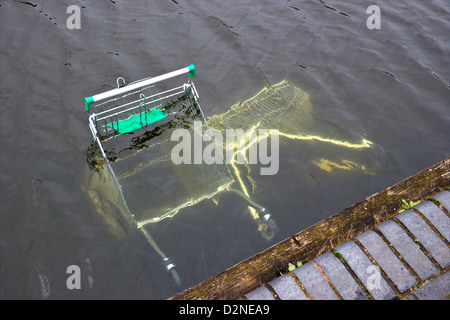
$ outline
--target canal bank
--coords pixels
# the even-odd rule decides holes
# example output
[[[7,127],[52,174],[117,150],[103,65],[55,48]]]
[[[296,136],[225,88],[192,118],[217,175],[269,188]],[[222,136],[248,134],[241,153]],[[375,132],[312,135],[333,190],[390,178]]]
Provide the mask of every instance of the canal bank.
[[[386,189],[379,192],[288,238],[212,277],[170,298],[174,300],[179,299],[322,299],[448,299],[450,276],[450,179],[450,161],[449,157]]]

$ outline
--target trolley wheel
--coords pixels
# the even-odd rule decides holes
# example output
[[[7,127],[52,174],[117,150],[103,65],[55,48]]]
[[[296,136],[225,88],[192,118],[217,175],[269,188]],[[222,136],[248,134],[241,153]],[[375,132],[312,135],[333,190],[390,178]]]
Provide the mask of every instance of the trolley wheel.
[[[279,231],[279,229],[275,221],[270,214],[266,208],[264,211],[264,216],[261,216],[258,222],[258,229],[261,233],[264,238],[268,240],[271,240],[278,235]]]
[[[181,290],[182,287],[181,280],[179,273],[176,267],[172,267],[172,268],[168,270],[170,279],[174,282],[179,290]]]
[[[162,265],[169,274],[170,279],[175,283],[179,290],[181,290],[181,279],[177,268],[175,264],[172,259],[168,258],[165,258],[162,263]]]

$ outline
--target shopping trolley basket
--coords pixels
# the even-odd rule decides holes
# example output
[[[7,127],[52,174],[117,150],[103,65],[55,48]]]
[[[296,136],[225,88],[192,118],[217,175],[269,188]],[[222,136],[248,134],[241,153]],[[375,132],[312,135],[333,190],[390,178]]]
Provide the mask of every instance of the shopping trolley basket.
[[[193,82],[196,67],[190,66],[159,76],[136,81],[127,85],[122,77],[117,80],[117,88],[89,97],[85,97],[85,107],[92,136],[101,159],[95,163],[109,179],[102,179],[115,185],[116,194],[122,214],[131,225],[141,230],[148,241],[162,259],[163,265],[173,280],[180,286],[180,278],[174,262],[161,250],[144,226],[175,216],[183,208],[194,205],[205,199],[211,198],[224,191],[232,191],[244,199],[259,212],[262,221],[271,225],[272,229],[277,229],[268,210],[251,200],[241,191],[232,187],[234,179],[226,163],[208,164],[181,164],[175,165],[171,159],[172,133],[181,128],[194,134],[193,122],[198,121],[202,123],[202,134],[208,135],[213,142],[214,139],[199,103],[199,96]],[[187,74],[189,79],[180,84],[179,77]]]

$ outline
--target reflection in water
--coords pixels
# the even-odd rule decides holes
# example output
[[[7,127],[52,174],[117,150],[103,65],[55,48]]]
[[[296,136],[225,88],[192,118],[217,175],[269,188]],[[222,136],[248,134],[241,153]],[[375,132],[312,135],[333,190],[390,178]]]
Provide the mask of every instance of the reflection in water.
[[[243,129],[246,133],[245,139],[226,141],[223,152],[233,151],[233,160],[242,152],[246,162],[242,165],[232,160],[230,164],[232,177],[225,164],[188,164],[174,165],[169,156],[174,143],[170,138],[171,130],[178,127],[189,129],[193,119],[197,119],[199,114],[193,114],[190,108],[188,113],[179,112],[173,119],[169,118],[155,128],[131,139],[132,143],[124,148],[111,148],[108,152],[109,157],[115,159],[113,166],[118,181],[117,185],[94,148],[88,153],[89,161],[99,172],[91,172],[86,190],[98,212],[102,215],[110,228],[117,236],[122,237],[123,230],[110,213],[115,206],[124,217],[131,217],[128,222],[135,219],[139,228],[149,223],[156,223],[168,217],[173,217],[180,209],[194,205],[205,199],[210,199],[225,191],[233,191],[238,195],[247,200],[249,213],[256,222],[262,235],[269,241],[274,237],[276,226],[272,220],[268,221],[268,210],[251,200],[257,186],[258,174],[248,160],[248,150],[264,140],[273,142],[270,138],[272,129],[277,129],[283,147],[279,158],[281,163],[296,165],[307,161],[331,175],[335,170],[350,171],[358,171],[366,174],[375,175],[384,158],[384,153],[381,147],[358,134],[312,116],[312,106],[307,93],[287,81],[283,81],[275,85],[265,88],[253,97],[243,102],[232,106],[227,112],[209,117],[207,121],[210,128],[219,131],[224,135],[226,129]],[[267,129],[264,133],[257,136],[251,134],[252,130]],[[131,210],[124,204],[123,193]],[[134,161],[132,165],[128,165],[130,161]]]
[[[359,165],[359,164],[349,160],[344,160],[340,163],[334,162],[330,160],[326,159],[320,159],[319,161],[313,160],[312,163],[316,165],[323,170],[330,172],[334,169],[349,170],[360,170],[364,172],[366,172],[373,175],[376,173],[372,171],[367,171],[367,168],[363,165]]]
[[[280,144],[285,145],[279,159],[282,164],[287,159],[293,159],[293,165],[301,163],[306,156],[309,162],[330,173],[334,170],[352,170],[374,175],[384,159],[384,152],[381,147],[358,134],[342,128],[332,123],[319,119],[315,119],[312,115],[312,106],[308,94],[304,91],[285,80],[275,85],[265,88],[248,100],[234,105],[225,113],[213,116],[208,119],[209,127],[222,130],[241,128],[245,130],[267,129],[266,137],[259,135],[257,139],[252,139],[249,133],[245,141],[234,141],[226,145],[226,149],[236,150],[234,157],[244,148],[244,156],[248,157],[248,152],[252,146],[264,139],[270,140],[270,129],[279,129]],[[232,163],[231,165],[234,176],[246,196],[250,197],[256,187],[256,176],[248,162],[243,165]],[[257,220],[258,216],[254,208],[249,206],[250,214]],[[322,158],[323,154],[328,158]]]

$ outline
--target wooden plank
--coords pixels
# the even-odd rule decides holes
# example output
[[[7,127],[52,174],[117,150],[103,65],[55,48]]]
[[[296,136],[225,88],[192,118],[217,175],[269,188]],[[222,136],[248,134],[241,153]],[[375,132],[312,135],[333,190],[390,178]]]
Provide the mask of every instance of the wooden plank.
[[[361,233],[385,221],[397,213],[401,208],[402,199],[416,201],[422,201],[445,188],[450,186],[450,156],[432,166],[406,179],[359,202],[273,246],[192,287],[185,290],[170,298],[171,300],[180,299],[197,299],[201,300],[216,299],[236,299],[253,290],[263,284],[272,280],[281,274],[287,272],[288,263],[303,262],[309,261],[340,244]]]
[[[401,209],[402,199],[409,201],[422,201],[450,185],[450,157],[449,157],[426,169],[425,169],[414,175],[351,206],[305,230],[295,235],[295,238],[303,249],[301,259],[306,260],[311,260],[323,253],[332,249],[336,246],[375,226],[380,224],[395,215]]]

